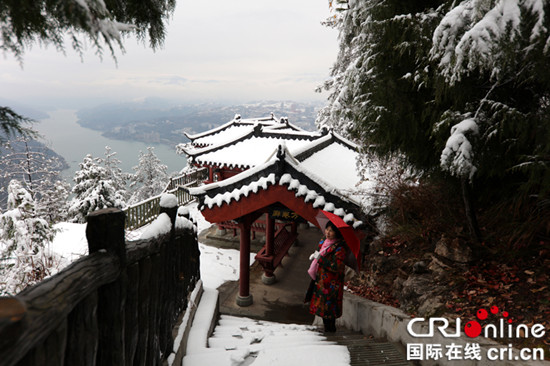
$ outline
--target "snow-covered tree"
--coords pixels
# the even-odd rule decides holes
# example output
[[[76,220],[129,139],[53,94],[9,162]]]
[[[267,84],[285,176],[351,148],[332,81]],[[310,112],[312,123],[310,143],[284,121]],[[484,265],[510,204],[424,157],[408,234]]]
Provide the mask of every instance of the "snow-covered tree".
[[[87,215],[91,212],[100,209],[112,207],[116,207],[121,208],[125,206],[124,200],[117,192],[111,174],[103,164],[103,160],[99,158],[94,158],[89,153],[80,164],[80,170],[76,172],[73,179],[75,183],[72,192],[76,196],[70,201],[69,213],[69,217],[72,217],[74,221],[84,223]]]
[[[397,156],[406,164],[430,174],[441,172],[457,178],[448,180],[449,184],[461,183],[465,202],[470,202],[468,188],[473,185],[486,202],[520,191],[527,197],[542,199],[550,194],[550,94],[550,75],[547,71],[550,48],[550,4],[541,0],[505,0],[425,1],[421,2],[390,0],[337,0],[341,12],[332,22],[339,30],[340,50],[329,81],[324,86],[330,93],[328,106],[319,114],[318,125],[329,125],[360,141],[365,149],[379,156]]]
[[[20,137],[16,139],[9,140],[0,150],[0,185],[5,186],[13,179],[17,179],[31,195],[35,202],[37,215],[44,218],[50,223],[54,223],[65,216],[68,193],[62,191],[67,189],[67,183],[63,182],[60,176],[60,172],[64,167],[64,160],[38,141]],[[1,196],[3,200],[7,197],[4,190]]]
[[[0,174],[0,178],[7,180],[16,179],[23,183],[25,189],[30,193],[33,198],[37,198],[42,190],[49,188],[50,182],[57,179],[63,167],[63,161],[57,156],[53,155],[51,151],[49,153],[44,145],[36,141],[26,138],[20,137],[6,142],[0,149],[0,166],[2,170]]]
[[[397,155],[402,157],[409,163],[418,167],[429,167],[440,160],[427,131],[431,127],[430,114],[423,114],[427,101],[434,100],[432,82],[424,70],[428,65],[428,51],[431,46],[431,32],[437,24],[437,13],[429,7],[431,2],[414,2],[369,0],[365,1],[338,1],[339,11],[333,23],[339,31],[340,50],[331,72],[331,77],[322,88],[330,90],[329,105],[322,110],[317,121],[318,126],[326,125],[362,142],[364,147],[380,156]]]
[[[105,157],[103,160],[103,164],[107,171],[113,183],[117,195],[124,198],[126,197],[127,193],[126,189],[128,180],[130,178],[131,174],[123,172],[120,166],[121,161],[115,157],[117,152],[112,152],[111,147],[107,146],[105,148]]]
[[[165,34],[165,22],[173,11],[175,7],[175,0],[164,0],[144,2],[140,0],[121,0],[115,1],[93,0],[21,0],[17,2],[0,2],[0,20],[2,24],[0,49],[10,52],[20,58],[26,49],[35,43],[46,44],[51,44],[59,50],[64,51],[66,37],[70,40],[74,49],[81,52],[83,48],[83,42],[87,39],[96,48],[97,53],[101,54],[105,45],[112,51],[116,45],[122,47],[122,38],[124,34],[133,33],[143,40],[148,35],[151,47],[156,48],[162,44]]]
[[[48,245],[53,240],[54,231],[47,221],[36,216],[35,203],[30,193],[16,180],[12,180],[8,187],[8,210],[0,216],[0,295],[15,294],[26,287],[39,281],[57,270],[55,265],[57,261],[49,251]]]
[[[133,167],[135,173],[131,178],[130,186],[135,189],[132,195],[130,202],[135,203],[144,200],[161,193],[166,186],[168,182],[167,166],[161,163],[160,159],[155,155],[153,147],[147,147],[147,153],[140,152],[138,166]]]
[[[64,180],[58,180],[48,185],[47,189],[41,192],[40,198],[36,205],[36,209],[38,216],[42,217],[52,224],[68,220],[69,197],[71,192],[71,185]]]
[[[433,32],[432,43],[429,56],[436,70],[449,90],[461,90],[463,102],[451,107],[435,126],[434,132],[443,127],[446,143],[441,156],[441,166],[453,175],[471,177],[475,173],[485,177],[494,176],[506,180],[512,175],[517,175],[520,180],[514,179],[514,190],[519,185],[524,193],[549,195],[550,167],[550,120],[549,116],[550,78],[547,67],[550,56],[550,3],[540,0],[510,1],[469,0],[445,9],[444,15]],[[450,129],[450,136],[445,134]]]

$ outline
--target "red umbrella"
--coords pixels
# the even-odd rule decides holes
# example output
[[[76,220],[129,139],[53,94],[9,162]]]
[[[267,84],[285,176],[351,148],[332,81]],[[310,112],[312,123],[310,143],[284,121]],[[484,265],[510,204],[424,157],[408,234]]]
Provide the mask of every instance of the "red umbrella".
[[[315,218],[319,224],[320,228],[324,231],[329,220],[338,228],[351,252],[354,255],[348,255],[345,262],[346,264],[357,272],[359,272],[360,239],[356,235],[354,229],[346,223],[344,222],[342,218],[332,213],[323,210],[319,210]]]

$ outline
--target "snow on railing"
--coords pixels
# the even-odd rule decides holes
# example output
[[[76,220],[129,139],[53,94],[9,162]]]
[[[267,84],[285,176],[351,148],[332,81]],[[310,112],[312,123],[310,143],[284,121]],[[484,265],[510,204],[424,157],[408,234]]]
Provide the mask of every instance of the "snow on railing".
[[[158,216],[160,209],[160,198],[163,193],[172,193],[177,197],[179,206],[184,205],[193,201],[194,197],[189,194],[186,188],[197,186],[207,178],[207,168],[202,168],[184,174],[175,178],[171,178],[169,183],[165,189],[161,194],[157,195],[133,205],[129,206],[123,210],[126,215],[126,221],[125,230],[134,230],[152,222]]]
[[[183,186],[193,182],[202,181],[206,180],[207,176],[208,168],[199,168],[201,169],[191,170],[179,176],[170,178],[170,182],[167,185],[163,192],[167,192],[176,188],[179,186]]]
[[[167,232],[157,231],[153,238],[130,242],[124,239],[125,216],[119,209],[111,208],[95,211],[88,215],[86,233],[89,254],[82,257],[56,274],[22,291],[15,296],[0,297],[0,364],[5,366],[26,365],[30,366],[55,365],[164,365],[175,348],[181,350],[176,356],[181,360],[184,348],[174,344],[176,337],[173,332],[179,319],[185,316],[188,295],[200,279],[199,258],[200,254],[195,226],[167,204],[162,210],[161,217],[168,216],[169,226]]]

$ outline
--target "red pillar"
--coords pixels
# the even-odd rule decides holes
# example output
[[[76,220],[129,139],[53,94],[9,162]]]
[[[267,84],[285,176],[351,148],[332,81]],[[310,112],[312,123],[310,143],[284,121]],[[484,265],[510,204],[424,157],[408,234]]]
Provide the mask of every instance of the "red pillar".
[[[274,249],[274,222],[275,220],[269,216],[269,212],[266,215],[266,251],[268,256],[273,255]]]
[[[240,268],[239,289],[239,293],[236,300],[237,304],[242,307],[251,305],[253,302],[252,295],[250,295],[250,235],[251,221],[249,215],[243,217],[243,220],[239,223],[240,233]]]
[[[294,235],[298,234],[297,233],[297,224],[296,222],[292,222],[291,227],[291,233]]]
[[[266,217],[266,256],[274,256],[274,231],[275,221],[267,212]],[[264,273],[262,276],[262,282],[267,285],[270,285],[276,282],[276,279],[274,273],[274,268],[271,266],[264,266]]]
[[[213,172],[214,170],[214,166],[209,166],[208,169],[208,183],[210,183],[214,182]]]

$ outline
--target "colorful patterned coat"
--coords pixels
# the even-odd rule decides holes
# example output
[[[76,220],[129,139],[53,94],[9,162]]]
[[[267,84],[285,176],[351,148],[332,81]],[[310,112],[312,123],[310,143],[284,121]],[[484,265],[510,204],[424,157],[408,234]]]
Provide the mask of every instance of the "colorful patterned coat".
[[[319,266],[317,273],[315,286],[310,304],[310,313],[314,314],[326,319],[336,319],[342,315],[342,305],[344,281],[345,267],[344,260],[346,256],[346,248],[344,242],[337,242],[326,251],[324,256],[319,257],[318,262]],[[323,242],[323,240],[319,244],[319,251]]]

